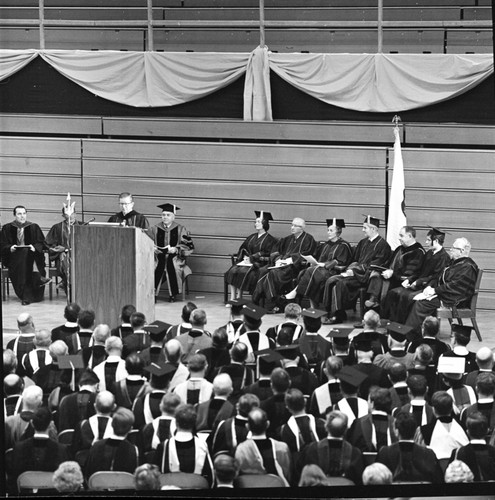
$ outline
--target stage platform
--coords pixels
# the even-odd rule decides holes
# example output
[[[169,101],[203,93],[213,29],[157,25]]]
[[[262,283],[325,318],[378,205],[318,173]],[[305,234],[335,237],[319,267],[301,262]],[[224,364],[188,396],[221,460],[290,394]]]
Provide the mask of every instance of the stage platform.
[[[3,335],[3,347],[17,333],[16,317],[23,312],[28,312],[32,314],[36,329],[51,329],[65,322],[63,314],[66,303],[66,297],[62,292],[57,296],[54,291],[52,301],[48,297],[48,291],[43,302],[22,306],[10,287],[10,293],[2,303]],[[202,295],[191,292],[185,299],[193,302],[200,308],[205,309],[208,319],[207,330],[211,332],[228,322],[230,311],[223,302],[223,295],[219,294]],[[483,340],[479,342],[474,332],[469,346],[470,350],[475,352],[480,346],[485,345],[495,350],[495,311],[479,311],[478,316],[478,322]],[[181,300],[174,303],[160,300],[155,304],[155,318],[173,324],[180,322],[181,311],[184,304]],[[264,315],[261,330],[265,330],[283,321],[283,314]],[[442,320],[440,338],[444,342],[450,343],[450,327],[447,320]],[[349,316],[345,326],[351,326],[359,320],[357,313]],[[324,325],[320,331],[321,335],[326,336],[332,326]],[[471,324],[467,320],[465,324]],[[109,325],[113,327],[117,325]]]

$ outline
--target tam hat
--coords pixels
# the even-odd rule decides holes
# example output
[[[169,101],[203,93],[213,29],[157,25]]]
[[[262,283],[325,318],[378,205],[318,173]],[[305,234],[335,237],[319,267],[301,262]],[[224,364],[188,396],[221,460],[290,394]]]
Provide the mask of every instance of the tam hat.
[[[267,311],[264,309],[253,304],[250,303],[243,306],[242,313],[243,315],[255,320],[259,320],[265,315]]]
[[[158,208],[161,208],[162,211],[169,212],[175,214],[177,210],[180,210],[180,208],[175,205],[168,203],[164,203],[166,204],[158,205]]]
[[[268,374],[275,368],[281,366],[279,361],[282,361],[283,357],[280,353],[271,349],[263,349],[265,350],[255,351],[254,354],[257,355],[257,360],[260,373],[264,374]]]
[[[73,369],[71,370],[80,369],[84,369],[85,365],[81,354],[74,354],[72,355],[65,355],[57,357],[57,361],[59,369]]]
[[[431,226],[427,226],[431,229],[427,232],[430,233],[436,236],[445,236],[447,233],[436,228]]]
[[[338,219],[335,218],[331,219],[326,219],[326,221],[327,227],[333,225],[335,225],[341,229],[346,227],[344,219]]]
[[[173,365],[169,363],[152,363],[148,366],[143,369],[150,373],[152,377],[159,378],[164,378],[168,376],[172,377],[172,373],[176,373],[175,372],[177,368]]]
[[[255,214],[257,218],[261,218],[263,220],[269,221],[274,220],[271,213],[270,212],[262,211],[255,211]]]
[[[386,327],[391,337],[397,341],[402,342],[406,340],[407,336],[413,329],[413,327],[408,326],[395,322],[390,322]]]
[[[149,333],[151,339],[155,341],[160,341],[164,339],[167,331],[171,326],[170,324],[157,320],[143,327],[143,329]]]
[[[300,354],[299,347],[296,345],[288,345],[286,346],[278,347],[275,352],[278,352],[284,359],[295,360]]]
[[[303,308],[301,314],[306,317],[317,319],[327,314],[326,311],[324,311],[312,308]]]
[[[350,333],[355,329],[353,328],[337,328],[339,329],[334,328],[328,333],[327,338],[331,338],[335,344],[342,345],[347,345],[349,342],[349,337]]]
[[[339,380],[350,386],[355,388],[359,387],[364,380],[368,378],[368,376],[362,372],[353,367],[349,366],[345,366],[339,371],[338,376]]]
[[[380,219],[373,217],[370,215],[365,215],[366,219],[365,217],[364,223],[366,223],[374,226],[378,228],[380,227]]]
[[[452,325],[452,332],[460,334],[469,339],[471,337],[471,333],[473,329],[473,327],[465,325],[453,324]]]
[[[372,340],[370,334],[367,332],[361,332],[361,333],[354,337],[352,341],[355,349],[361,351],[365,352],[373,350],[372,349]]]

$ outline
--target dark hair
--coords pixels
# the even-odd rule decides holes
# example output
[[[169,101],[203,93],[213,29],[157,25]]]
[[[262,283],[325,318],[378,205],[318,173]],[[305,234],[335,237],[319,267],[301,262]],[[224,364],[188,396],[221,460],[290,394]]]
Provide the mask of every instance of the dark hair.
[[[476,411],[468,415],[466,422],[467,430],[471,439],[485,439],[489,429],[488,420],[486,416],[478,411]]]
[[[132,411],[126,408],[120,407],[113,415],[111,423],[114,433],[118,436],[125,436],[132,428],[134,424],[135,420],[134,413],[133,415]]]
[[[35,430],[39,432],[46,431],[50,424],[52,420],[52,416],[50,412],[47,407],[42,406],[37,409],[34,413],[32,420],[32,424]]]
[[[275,391],[279,393],[283,393],[287,391],[291,384],[291,380],[289,374],[282,368],[275,368],[272,373],[270,378],[272,387]]]
[[[304,316],[303,317],[303,323],[305,328],[307,332],[313,333],[318,332],[318,331],[321,327],[322,323],[321,318],[315,318]]]
[[[232,347],[230,351],[230,354],[231,360],[240,363],[244,362],[246,360],[249,353],[248,350],[247,345],[242,342],[237,341]]]
[[[374,409],[382,412],[390,413],[392,408],[392,400],[391,395],[389,389],[381,388],[377,386],[374,386],[370,388],[369,396],[371,401],[374,403]]]
[[[328,375],[330,375],[334,376],[343,368],[344,364],[342,358],[337,356],[329,356],[325,362],[325,368],[327,372]]]
[[[133,328],[139,328],[145,325],[146,321],[145,315],[143,313],[139,312],[135,312],[131,315],[130,319],[130,323]]]
[[[238,408],[238,412],[240,416],[248,417],[249,413],[253,409],[260,406],[260,400],[256,395],[249,393],[246,394],[242,395],[239,399],[237,404]]]
[[[283,326],[280,330],[277,336],[277,342],[279,346],[287,346],[291,344],[294,333],[294,329],[292,327],[288,326]]]
[[[95,312],[91,310],[81,310],[78,316],[78,323],[80,327],[85,328],[90,328],[94,325],[95,321]]]
[[[427,236],[428,237],[432,240],[430,241],[438,241],[439,244],[442,245],[444,244],[445,238],[445,234],[439,234],[432,229],[428,231]]]
[[[136,309],[134,305],[128,304],[123,307],[121,312],[121,316],[122,322],[127,323],[129,323],[131,315],[136,312]]]
[[[329,412],[326,419],[325,427],[327,431],[332,437],[339,438],[343,437],[347,429],[348,425],[348,419],[346,415],[342,412],[337,410],[332,410],[334,411]]]
[[[406,225],[407,226],[403,226],[404,231],[407,233],[409,233],[414,239],[416,236],[416,231],[414,227]]]
[[[428,387],[427,379],[422,375],[410,375],[407,380],[407,385],[413,397],[421,397],[425,395],[427,391]]]
[[[495,394],[495,374],[492,372],[481,372],[477,375],[476,382],[476,388],[477,392],[487,396]]]
[[[188,366],[189,370],[193,372],[198,372],[205,369],[207,364],[207,359],[205,355],[201,354],[195,354],[190,358]]]
[[[248,422],[249,428],[253,434],[261,434],[267,430],[268,424],[268,420],[266,412],[260,408],[255,408],[248,414]]]
[[[135,353],[131,353],[133,354],[128,355],[125,361],[125,368],[129,375],[142,375],[145,364],[143,359]]]
[[[86,368],[82,373],[78,381],[78,385],[80,386],[89,385],[95,385],[99,383],[99,378],[93,370],[89,368]]]
[[[246,315],[244,315],[244,323],[248,331],[254,330],[258,330],[262,323],[262,319],[255,319],[250,317]]]
[[[80,306],[76,303],[69,303],[65,308],[64,313],[64,317],[70,322],[77,322],[79,314],[81,310]]]
[[[431,400],[431,404],[435,410],[438,416],[449,416],[452,414],[453,406],[453,398],[445,391],[438,391],[433,394]]]
[[[261,222],[264,230],[267,231],[270,229],[270,225],[268,220],[264,218],[262,218]]]
[[[183,306],[182,310],[181,317],[183,321],[188,323],[190,319],[190,316],[193,310],[197,309],[197,306],[192,302],[188,302]]]
[[[239,468],[239,464],[235,458],[225,453],[223,453],[216,456],[214,460],[214,468],[216,477],[220,482],[225,483],[231,483],[237,475]]]
[[[287,391],[284,399],[286,407],[290,410],[298,412],[304,410],[305,406],[305,401],[303,393],[299,389],[293,388]]]
[[[425,336],[436,337],[439,332],[440,327],[440,323],[437,317],[429,316],[424,319],[422,326],[423,330],[423,336]]]
[[[181,429],[193,432],[195,428],[196,420],[197,416],[193,405],[187,404],[182,404],[178,406],[175,412],[175,416],[177,427]]]
[[[454,337],[457,344],[462,346],[466,346],[470,341],[470,335],[467,335],[463,332],[459,330],[455,330],[457,331],[454,331]]]
[[[417,427],[416,420],[413,414],[405,411],[399,411],[395,419],[395,426],[398,432],[401,439],[408,440],[413,440]]]
[[[404,364],[403,364],[399,362],[395,362],[389,369],[389,376],[392,383],[396,383],[401,381],[405,381],[407,378],[407,370]]]
[[[16,210],[19,209],[23,209],[27,211],[26,207],[21,205],[18,205],[14,207],[13,212],[14,217],[16,214]]]
[[[228,346],[228,335],[225,328],[222,327],[215,330],[212,335],[212,345],[217,348],[224,349]]]

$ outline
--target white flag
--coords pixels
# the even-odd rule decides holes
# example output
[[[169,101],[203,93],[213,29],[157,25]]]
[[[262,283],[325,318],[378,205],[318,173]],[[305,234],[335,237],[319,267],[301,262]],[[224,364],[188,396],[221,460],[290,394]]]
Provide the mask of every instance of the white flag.
[[[395,126],[394,131],[395,138],[394,147],[394,161],[391,188],[389,199],[387,229],[387,241],[393,250],[400,245],[398,237],[400,229],[407,224],[405,212],[405,189],[404,172],[400,141],[399,128]]]

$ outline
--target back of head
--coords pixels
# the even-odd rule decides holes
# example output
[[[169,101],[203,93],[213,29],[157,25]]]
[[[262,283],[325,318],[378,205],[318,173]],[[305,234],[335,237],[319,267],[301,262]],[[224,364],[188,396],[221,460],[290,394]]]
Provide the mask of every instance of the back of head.
[[[398,432],[400,439],[407,440],[412,440],[416,432],[417,425],[416,420],[413,414],[405,411],[399,411],[395,419],[395,426]]]
[[[431,403],[437,416],[451,416],[453,409],[453,398],[445,391],[438,391],[433,394],[431,399]]]
[[[450,463],[445,471],[445,476],[444,478],[446,483],[468,483],[473,482],[474,476],[470,468],[463,461],[455,460]]]
[[[93,328],[95,321],[95,312],[91,310],[81,310],[78,316],[78,323],[80,327],[85,329],[89,329]]]
[[[65,308],[64,313],[64,317],[70,322],[77,322],[78,318],[78,316],[81,310],[80,306],[76,303],[69,303]]]
[[[171,339],[166,343],[164,348],[166,357],[168,362],[172,364],[177,364],[181,358],[182,354],[182,347],[179,341],[175,339]]]
[[[146,323],[146,319],[144,314],[140,312],[135,312],[131,315],[130,319],[130,323],[132,327],[134,330],[141,329],[143,328]]]
[[[321,486],[328,485],[328,479],[324,472],[318,465],[314,464],[310,464],[304,466],[302,470],[300,480],[298,484],[299,487],[308,487]]]
[[[99,384],[99,380],[98,376],[94,373],[94,371],[89,368],[86,368],[82,373],[79,378],[78,383],[79,387],[88,386],[95,386]]]
[[[131,353],[133,354],[128,355],[125,361],[126,372],[127,371],[129,375],[143,375],[143,372],[145,364],[144,360],[139,356],[135,353]]]
[[[98,413],[105,415],[110,415],[115,407],[115,398],[113,394],[109,391],[101,391],[97,394],[95,402],[95,408]]]
[[[127,435],[131,431],[134,424],[135,418],[133,412],[126,408],[119,407],[113,415],[112,421],[111,425],[116,436],[122,437]]]
[[[213,389],[215,396],[223,397],[227,398],[231,394],[233,390],[233,385],[231,377],[226,373],[221,373],[214,378],[213,383]]]
[[[182,404],[177,407],[175,412],[175,416],[177,428],[184,431],[194,432],[196,421],[197,416],[193,405],[187,404]]]
[[[11,374],[7,374],[4,378],[3,384],[4,394],[7,397],[13,395],[20,395],[24,388],[24,382],[22,378],[16,374],[12,373]]]
[[[467,417],[466,424],[467,429],[470,439],[485,439],[488,432],[489,426],[487,417],[482,413],[478,411],[474,411]]]
[[[239,470],[239,465],[236,459],[229,455],[223,453],[216,456],[213,464],[217,480],[221,483],[231,484],[237,475]]]
[[[56,340],[56,341],[50,344],[49,349],[50,354],[55,361],[61,356],[69,355],[68,354],[68,347],[66,343],[62,340]]]
[[[422,331],[423,337],[431,337],[435,338],[438,334],[440,329],[440,323],[438,318],[431,316],[427,316],[423,322],[422,327]]]
[[[253,435],[260,435],[265,433],[268,427],[268,420],[266,412],[260,408],[255,408],[248,414],[248,423],[249,429]]]
[[[258,397],[253,394],[249,393],[241,396],[237,403],[237,410],[240,415],[247,418],[252,409],[260,406],[260,401]]]
[[[22,394],[23,404],[23,410],[35,411],[42,404],[43,392],[40,386],[32,385],[25,388]]]
[[[347,430],[348,424],[348,419],[347,415],[340,411],[335,410],[328,413],[326,421],[325,427],[329,436],[336,438],[343,438]]]
[[[141,491],[151,491],[160,490],[161,486],[160,477],[160,471],[157,465],[153,464],[146,463],[138,467],[137,467],[134,473],[135,485],[136,490]]]
[[[321,318],[315,318],[307,316],[303,316],[303,323],[305,328],[307,332],[311,333],[315,333],[319,331],[321,327],[322,323]]]
[[[392,473],[387,466],[378,462],[376,462],[368,466],[367,466],[363,472],[362,479],[364,485],[373,484],[373,485],[386,484],[392,484],[393,477]]]
[[[236,342],[232,347],[230,351],[231,360],[235,362],[242,363],[246,360],[249,352],[248,349],[247,345],[242,342]]]
[[[52,416],[50,412],[47,407],[42,406],[36,409],[32,418],[32,422],[35,432],[46,432],[52,420]]]
[[[389,375],[390,379],[393,384],[404,381],[406,381],[407,377],[407,370],[405,365],[399,362],[397,362],[392,365],[389,370]]]
[[[426,378],[422,375],[413,375],[407,378],[407,385],[413,397],[424,397],[427,391],[428,387]]]
[[[93,332],[93,339],[95,343],[100,345],[104,345],[106,340],[111,336],[111,331],[109,326],[105,324],[101,324],[97,325]]]
[[[370,310],[365,313],[365,314],[363,318],[364,326],[365,329],[370,330],[375,330],[379,327],[380,323],[380,318],[379,314],[375,311],[374,310]]]
[[[22,313],[18,316],[17,320],[17,324],[18,328],[21,332],[32,329],[33,325],[33,320],[32,316],[28,313]]]
[[[207,323],[207,319],[206,312],[202,309],[194,309],[191,314],[190,317],[190,323],[193,327],[202,329],[206,324]]]
[[[299,389],[293,388],[286,392],[284,401],[287,408],[291,413],[302,412],[305,408],[306,402],[303,393]]]
[[[195,354],[190,358],[188,366],[190,372],[194,373],[198,373],[201,372],[206,369],[207,363],[207,357],[202,354]]]
[[[468,335],[462,331],[458,330],[454,330],[454,335],[455,343],[460,346],[466,346],[469,344],[470,340],[470,335]]]
[[[482,372],[477,375],[476,382],[476,390],[479,398],[482,394],[485,397],[491,397],[495,396],[495,374],[492,372]]]
[[[212,335],[212,346],[218,349],[226,349],[228,345],[228,335],[226,329],[222,327],[215,330]]]
[[[256,331],[261,327],[262,323],[262,319],[256,319],[246,315],[243,316],[244,320],[244,323],[247,331]]]
[[[280,346],[286,346],[291,345],[294,332],[293,328],[289,326],[285,326],[280,329],[280,330],[277,336],[277,344]]]
[[[35,333],[35,336],[33,342],[34,346],[38,348],[48,348],[51,343],[51,332],[47,330],[40,330]]]
[[[183,306],[181,316],[183,322],[189,323],[191,314],[197,307],[194,303],[190,302],[188,302]]]
[[[126,305],[122,308],[121,315],[121,319],[123,323],[130,323],[130,319],[132,314],[136,312],[136,309],[134,305]]]
[[[3,372],[4,374],[15,373],[17,369],[18,363],[17,357],[16,356],[14,352],[10,349],[3,349]]]
[[[164,413],[168,415],[174,415],[178,407],[181,403],[180,397],[176,394],[172,392],[167,392],[162,398],[160,405],[160,410]]]
[[[491,370],[494,365],[494,356],[492,351],[489,347],[483,346],[477,351],[476,356],[476,362],[479,368],[482,369]]]
[[[420,344],[416,349],[414,355],[414,362],[420,365],[424,366],[428,366],[432,362],[433,358],[433,350],[429,345],[425,344]]]
[[[272,390],[277,393],[284,393],[290,388],[291,382],[289,374],[282,368],[275,368],[272,373],[270,378]]]
[[[286,319],[296,320],[300,317],[302,310],[300,305],[295,303],[291,303],[287,304],[284,310],[284,314]]]
[[[84,479],[81,468],[78,462],[72,461],[67,461],[61,463],[53,475],[52,480],[54,486],[59,493],[71,493],[79,491],[83,487]]]
[[[123,347],[123,343],[121,339],[119,337],[115,336],[111,336],[106,339],[105,344],[105,350],[107,354],[111,353],[115,355],[118,355],[119,351],[121,354]]]
[[[391,395],[389,389],[381,388],[377,386],[373,386],[370,390],[369,395],[370,399],[373,403],[374,410],[382,411],[387,413],[391,413],[392,407],[392,400]]]

